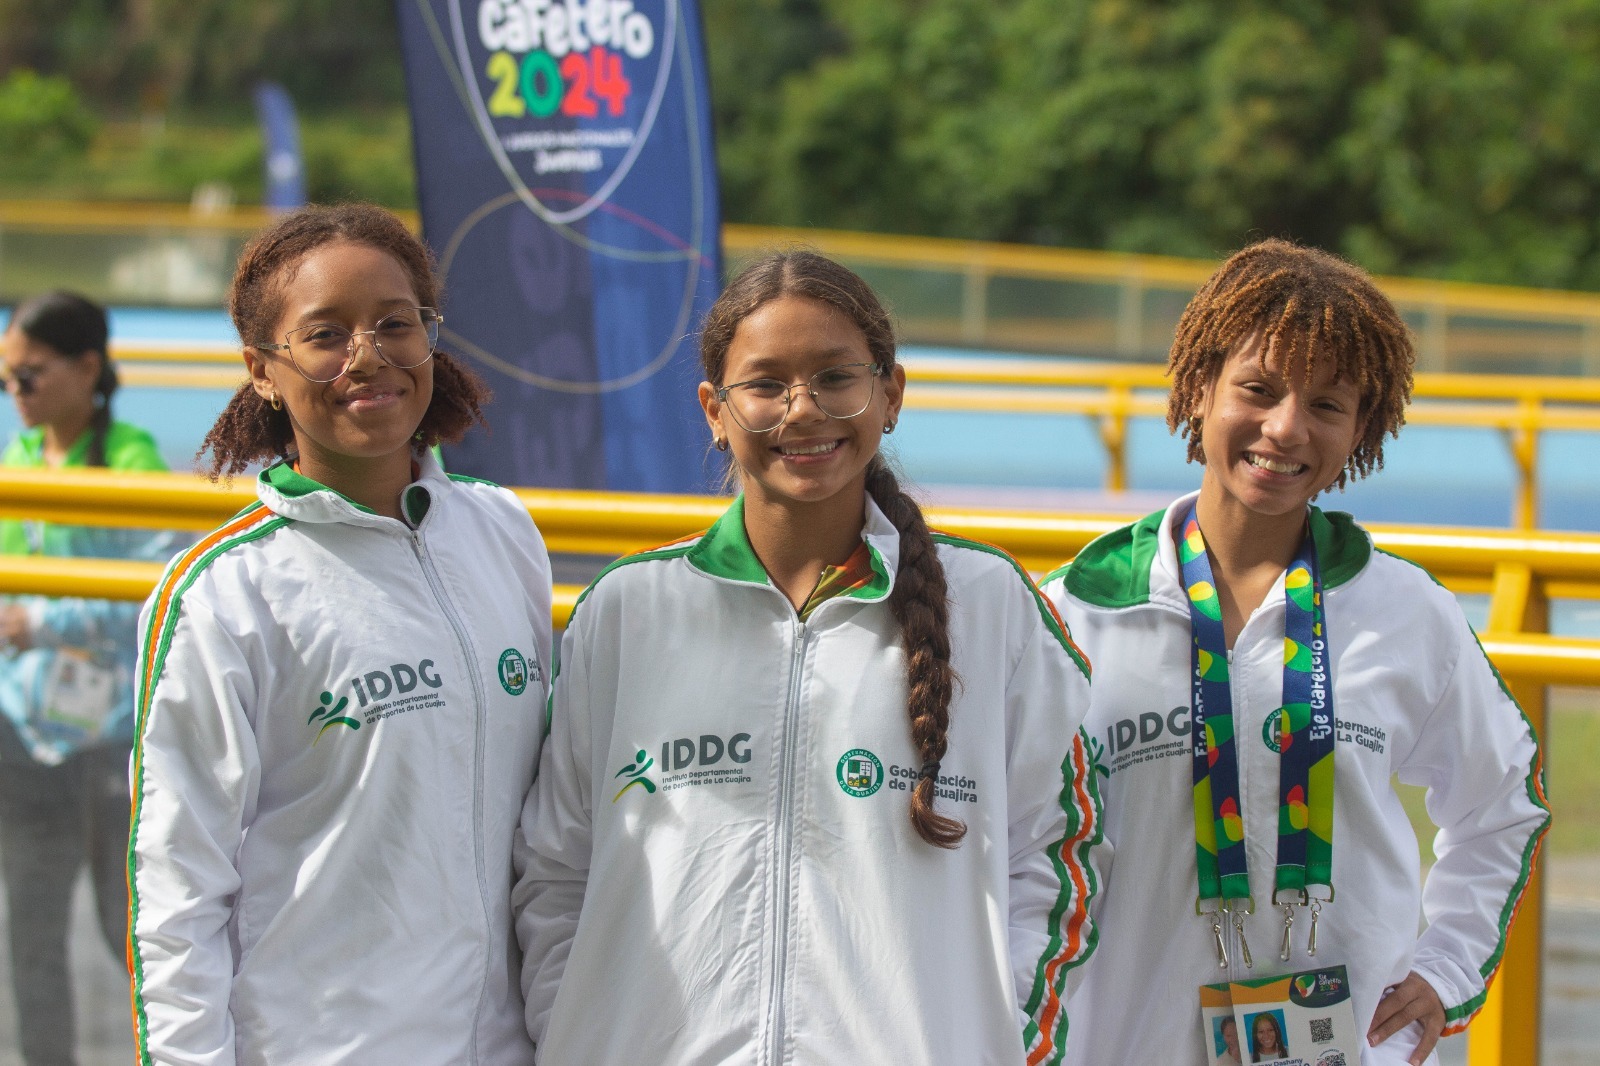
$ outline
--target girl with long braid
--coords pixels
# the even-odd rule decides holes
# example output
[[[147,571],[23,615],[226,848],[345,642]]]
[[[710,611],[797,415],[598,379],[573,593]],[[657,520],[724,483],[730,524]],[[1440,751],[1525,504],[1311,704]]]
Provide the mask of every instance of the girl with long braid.
[[[517,906],[529,1027],[545,1066],[853,1061],[1012,1065],[1058,1061],[1067,1032],[1061,992],[1096,941],[1087,915],[1099,829],[1095,782],[1078,725],[1087,701],[1087,667],[1051,609],[1015,562],[998,549],[930,531],[878,451],[899,418],[905,381],[887,313],[860,277],[814,253],[792,252],[759,259],[730,283],[703,325],[700,397],[715,447],[730,454],[743,493],[708,532],[620,560],[581,597],[563,641],[549,737],[523,819]]]
[[[114,955],[121,959],[128,920],[124,869],[129,811],[127,764],[132,739],[133,675],[138,605],[82,598],[0,597],[0,857],[9,912],[9,946],[23,1061],[28,1064],[73,1062],[74,1022],[67,944],[72,889],[81,868],[89,868],[101,932]],[[119,381],[107,351],[108,327],[105,310],[79,294],[57,291],[31,298],[17,308],[5,332],[1,378],[25,426],[0,457],[0,466],[37,469],[98,467],[121,471],[165,471],[155,440],[144,429],[113,419],[112,400]],[[161,559],[176,546],[170,534],[7,519],[0,522],[0,551],[6,554]]]

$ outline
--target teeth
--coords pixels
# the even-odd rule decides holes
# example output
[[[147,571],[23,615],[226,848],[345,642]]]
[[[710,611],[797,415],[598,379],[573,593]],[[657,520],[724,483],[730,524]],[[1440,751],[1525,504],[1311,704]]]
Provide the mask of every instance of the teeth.
[[[804,448],[797,448],[785,447],[781,449],[784,455],[813,455],[829,453],[837,447],[836,441]]]
[[[1246,459],[1250,464],[1270,471],[1282,474],[1295,474],[1304,469],[1303,464],[1284,463],[1271,460],[1252,454],[1247,454]]]

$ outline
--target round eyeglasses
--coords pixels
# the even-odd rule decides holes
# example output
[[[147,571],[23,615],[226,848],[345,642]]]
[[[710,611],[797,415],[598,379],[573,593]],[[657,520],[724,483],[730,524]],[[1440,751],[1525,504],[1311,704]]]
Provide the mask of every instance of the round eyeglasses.
[[[335,380],[345,373],[355,356],[358,337],[370,337],[373,349],[383,361],[398,369],[409,369],[422,365],[432,357],[443,318],[434,308],[414,307],[394,312],[379,320],[371,330],[353,331],[337,324],[315,323],[289,331],[283,344],[257,343],[252,347],[267,350],[287,351],[292,364],[301,375],[312,382],[325,383]]]
[[[804,383],[792,385],[770,378],[753,379],[728,385],[716,390],[717,399],[728,407],[738,425],[751,433],[765,433],[779,428],[788,417],[794,389],[804,388],[820,411],[832,418],[850,419],[864,412],[873,399],[876,378],[883,373],[883,368],[874,362],[838,364],[821,370]]]

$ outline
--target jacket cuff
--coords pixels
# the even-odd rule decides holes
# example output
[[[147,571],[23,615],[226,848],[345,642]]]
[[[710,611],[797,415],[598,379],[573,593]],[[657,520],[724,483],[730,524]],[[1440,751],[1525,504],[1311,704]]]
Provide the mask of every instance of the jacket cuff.
[[[1444,1006],[1446,1018],[1446,1032],[1459,1031],[1482,1006],[1486,995],[1486,987],[1480,975],[1474,971],[1467,971],[1452,959],[1436,952],[1427,952],[1424,948],[1413,960],[1411,969],[1431,986]]]

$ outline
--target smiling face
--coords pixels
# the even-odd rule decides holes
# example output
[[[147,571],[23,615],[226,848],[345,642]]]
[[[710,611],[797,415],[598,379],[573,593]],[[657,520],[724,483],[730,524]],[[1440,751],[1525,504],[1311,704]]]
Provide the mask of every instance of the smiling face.
[[[1280,1054],[1281,1050],[1277,1025],[1272,1016],[1264,1014],[1257,1016],[1252,1026],[1253,1030],[1256,1052],[1258,1056],[1264,1053]]]
[[[1347,463],[1363,428],[1360,392],[1347,378],[1336,378],[1334,360],[1322,360],[1311,380],[1306,380],[1304,358],[1297,355],[1285,363],[1273,350],[1263,360],[1257,336],[1251,335],[1231,352],[1203,396],[1200,409],[1205,470],[1201,495],[1211,513],[1228,513],[1240,517],[1297,518],[1312,498],[1335,482]]]
[[[266,400],[281,396],[292,426],[302,474],[355,498],[359,493],[349,490],[376,474],[388,478],[410,471],[412,440],[433,396],[433,361],[403,370],[389,365],[374,350],[368,337],[361,337],[345,373],[332,382],[310,382],[298,372],[285,351],[244,350],[254,390]],[[279,314],[270,337],[250,337],[246,341],[283,343],[287,332],[315,323],[333,324],[352,332],[371,330],[382,317],[420,303],[409,275],[396,257],[372,245],[336,240],[316,247],[301,258],[279,283]]]
[[[28,427],[60,425],[80,428],[88,423],[94,409],[95,385],[100,373],[101,359],[91,352],[75,359],[62,354],[48,344],[31,338],[14,324],[4,334],[3,354],[4,372],[21,421]]]
[[[839,498],[841,492],[863,497],[867,465],[876,454],[885,427],[898,419],[905,374],[898,365],[877,377],[867,409],[852,418],[834,418],[822,412],[804,387],[792,389],[788,416],[778,428],[761,434],[745,430],[715,394],[719,386],[769,377],[787,385],[802,385],[819,371],[842,364],[875,362],[862,332],[848,317],[828,304],[810,297],[789,295],[769,301],[740,321],[726,354],[721,381],[702,383],[699,396],[714,437],[727,440],[742,474],[745,492],[753,503],[819,503]]]

